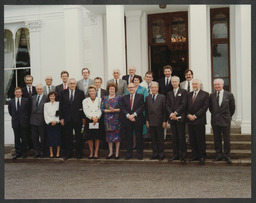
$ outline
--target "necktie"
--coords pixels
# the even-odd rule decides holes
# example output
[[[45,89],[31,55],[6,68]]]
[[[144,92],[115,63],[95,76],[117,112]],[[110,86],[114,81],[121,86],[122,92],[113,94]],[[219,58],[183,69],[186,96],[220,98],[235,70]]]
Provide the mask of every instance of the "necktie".
[[[117,79],[116,81],[116,85],[118,86]]]
[[[217,98],[216,98],[218,106],[219,106],[219,96],[220,92],[217,92]]]
[[[50,92],[50,86],[48,86],[48,95]]]
[[[39,103],[40,95],[38,95],[36,103],[36,107],[38,107]]]
[[[155,99],[155,95],[153,95],[152,100],[154,104]]]
[[[71,90],[70,102],[72,105],[73,99],[73,90]]]
[[[31,88],[32,87],[29,87],[29,95],[30,99],[32,95]]]
[[[17,111],[19,111],[20,107],[20,102],[19,101],[20,99],[18,97],[17,104]]]
[[[194,94],[192,98],[192,103],[194,103],[196,96],[196,92],[194,92]]]
[[[66,89],[66,83],[64,83],[64,89]]]
[[[132,111],[133,98],[133,95],[131,95],[130,102],[130,107]]]
[[[167,77],[166,84],[167,87],[169,83],[168,78]]]
[[[148,83],[148,93],[150,93],[150,85]]]
[[[130,75],[130,83],[132,83],[132,79],[133,79],[132,75]]]
[[[190,92],[190,82],[188,80],[188,84],[187,91]]]
[[[176,90],[174,90],[174,96],[176,99]]]

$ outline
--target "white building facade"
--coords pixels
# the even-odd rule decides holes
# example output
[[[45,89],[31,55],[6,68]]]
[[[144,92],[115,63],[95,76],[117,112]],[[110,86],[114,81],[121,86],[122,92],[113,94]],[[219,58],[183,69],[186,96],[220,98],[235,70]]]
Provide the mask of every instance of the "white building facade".
[[[105,87],[106,81],[112,78],[112,71],[118,67],[121,71],[121,75],[125,75],[129,66],[133,64],[136,68],[136,74],[143,76],[146,72],[152,68],[152,52],[150,52],[148,26],[148,15],[166,13],[187,12],[188,24],[187,36],[188,48],[188,67],[194,71],[194,77],[202,81],[204,90],[211,93],[213,78],[211,43],[211,9],[218,8],[229,8],[229,77],[230,91],[234,94],[236,103],[236,111],[232,121],[232,126],[240,127],[243,134],[251,134],[251,9],[250,5],[223,5],[219,6],[207,5],[169,5],[164,9],[160,9],[158,5],[32,5],[5,6],[4,15],[4,28],[13,39],[13,56],[15,56],[15,46],[18,29],[24,28],[28,31],[27,38],[29,38],[29,57],[30,63],[27,68],[35,79],[33,84],[42,83],[47,75],[53,75],[53,85],[61,84],[60,72],[64,70],[68,71],[70,75],[78,80],[82,78],[81,69],[88,66],[91,72],[90,78],[98,76],[103,79],[103,87]],[[7,105],[5,105],[5,144],[14,144],[14,138],[11,126],[11,119],[8,113]],[[10,58],[10,63],[5,63],[5,89],[11,76],[6,73],[13,67],[14,57]],[[210,132],[210,113],[208,112],[207,134]],[[5,57],[12,51],[8,51],[5,46]]]

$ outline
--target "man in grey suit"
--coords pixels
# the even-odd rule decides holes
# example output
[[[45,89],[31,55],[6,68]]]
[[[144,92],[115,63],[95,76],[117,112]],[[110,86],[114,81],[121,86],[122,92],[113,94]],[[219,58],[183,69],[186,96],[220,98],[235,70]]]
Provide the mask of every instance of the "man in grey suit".
[[[185,76],[186,80],[180,83],[180,88],[183,89],[187,90],[187,92],[191,92],[193,91],[192,84],[193,75],[193,71],[189,69],[188,68],[185,72]]]
[[[77,88],[83,91],[86,98],[87,96],[88,98],[88,88],[90,85],[94,85],[94,81],[93,80],[89,78],[90,74],[90,70],[87,68],[83,68],[81,72],[82,72],[83,79],[82,79],[78,81],[77,82]]]
[[[146,124],[148,129],[149,127],[149,132],[152,139],[153,154],[151,158],[152,160],[155,159],[163,160],[164,154],[164,130],[166,127],[166,122],[167,120],[166,115],[165,96],[160,94],[158,94],[159,88],[159,84],[155,81],[151,82],[150,89],[152,94],[149,94],[146,98],[146,114],[145,112],[146,120]]]
[[[233,94],[223,89],[224,85],[224,80],[220,78],[218,78],[214,80],[214,89],[216,90],[214,93],[210,94],[209,105],[209,109],[211,113],[211,123],[213,131],[214,139],[214,145],[216,153],[216,159],[213,161],[220,161],[224,158],[227,162],[229,164],[231,164],[230,151],[230,132],[231,120],[233,115],[235,111],[235,102]],[[222,152],[222,137],[223,135],[224,143],[224,155]]]
[[[32,138],[34,146],[35,158],[40,157],[44,158],[45,144],[45,130],[44,111],[44,105],[47,99],[47,96],[43,94],[43,85],[41,84],[37,84],[36,87],[37,94],[33,96],[31,101],[32,103],[32,108],[31,112],[30,121],[32,133]],[[40,136],[41,143],[39,142],[39,138]]]
[[[118,87],[118,92],[117,90],[116,95],[124,96],[126,92],[127,86],[127,82],[124,80],[119,78],[120,76],[120,70],[118,69],[114,69],[113,72],[113,77],[115,78],[107,81],[107,83],[106,87],[109,83],[114,82]]]
[[[53,82],[52,76],[48,75],[50,76],[46,76],[45,81],[46,85],[44,87],[44,92],[42,92],[46,95],[50,94],[49,93],[49,92],[54,91],[55,91],[55,89],[56,87],[52,85],[52,80]]]

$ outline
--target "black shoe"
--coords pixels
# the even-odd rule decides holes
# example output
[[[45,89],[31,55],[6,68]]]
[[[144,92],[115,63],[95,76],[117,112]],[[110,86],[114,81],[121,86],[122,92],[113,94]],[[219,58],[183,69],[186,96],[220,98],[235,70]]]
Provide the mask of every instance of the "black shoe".
[[[44,154],[40,154],[40,157],[43,158],[45,157]]]
[[[138,160],[143,160],[143,158],[144,157],[140,156],[139,155]]]
[[[128,160],[132,158],[132,156],[126,156],[126,158],[124,159]]]
[[[115,156],[115,158],[116,160],[120,158],[119,155],[117,156]]]
[[[15,160],[21,156],[19,155],[15,155],[15,156],[11,158],[14,160]]]
[[[22,158],[27,158],[27,156],[28,155],[24,154],[23,153]]]
[[[95,156],[92,158],[97,159],[98,159],[98,156]]]
[[[225,159],[228,164],[231,164],[232,162],[230,157],[226,157]]]
[[[39,154],[35,154],[34,157],[35,158],[39,158],[41,156]]]
[[[158,156],[154,156],[154,155],[149,159],[151,160],[158,159]]]
[[[192,161],[198,161],[200,159],[196,157],[191,157],[193,158],[189,160]]]
[[[60,154],[59,156],[56,156],[56,158],[60,158]]]
[[[179,160],[179,158],[174,156],[174,157],[169,158],[168,161]]]
[[[215,157],[217,158],[212,161],[222,161],[224,159],[221,157]]]
[[[159,157],[159,161],[162,161],[164,158],[163,157]]]
[[[187,162],[186,161],[185,159],[181,159],[181,163],[183,164]]]
[[[68,155],[64,157],[64,160],[67,160],[72,157]]]
[[[79,155],[75,158],[80,159],[82,159],[82,157],[83,156]]]
[[[50,156],[50,158],[54,158],[54,156]]]
[[[205,164],[205,158],[200,158],[199,164]]]
[[[113,154],[111,155],[106,157],[106,159],[110,159],[115,157],[114,156]]]
[[[89,155],[88,159],[94,159],[93,155],[91,158]]]

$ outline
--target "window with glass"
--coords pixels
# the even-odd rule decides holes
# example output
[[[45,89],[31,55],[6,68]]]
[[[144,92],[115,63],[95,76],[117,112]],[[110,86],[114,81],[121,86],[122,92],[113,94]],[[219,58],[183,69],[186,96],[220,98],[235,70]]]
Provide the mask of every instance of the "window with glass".
[[[228,91],[230,91],[230,53],[229,26],[229,8],[220,8],[216,9],[211,9],[211,42],[212,74],[212,81],[216,78],[222,78],[224,81],[224,89]],[[214,90],[213,85],[212,88]]]
[[[24,77],[30,74],[30,43],[29,30],[26,28],[20,28],[14,33],[7,29],[4,30],[4,86],[4,95],[6,103],[12,98],[14,98],[14,90],[17,86],[21,87],[25,86]]]

